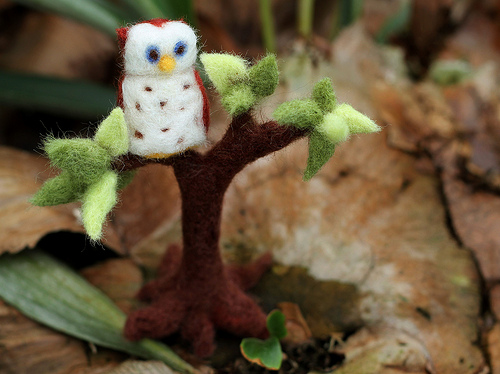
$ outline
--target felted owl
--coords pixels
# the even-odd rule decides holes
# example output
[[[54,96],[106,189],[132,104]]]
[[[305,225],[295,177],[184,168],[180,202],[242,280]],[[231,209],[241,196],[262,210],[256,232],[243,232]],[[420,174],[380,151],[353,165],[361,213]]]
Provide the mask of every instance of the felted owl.
[[[118,104],[123,110],[129,133],[129,153],[149,158],[165,158],[206,142],[206,135],[209,125],[209,105],[202,81],[194,66],[197,56],[197,38],[194,31],[184,21],[172,21],[161,19],[154,19],[116,30],[124,62],[123,73],[119,83]]]

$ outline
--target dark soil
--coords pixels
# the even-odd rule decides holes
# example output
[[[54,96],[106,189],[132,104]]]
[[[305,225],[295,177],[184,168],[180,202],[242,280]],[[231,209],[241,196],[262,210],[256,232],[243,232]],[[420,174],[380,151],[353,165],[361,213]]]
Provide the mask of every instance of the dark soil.
[[[328,338],[314,338],[299,345],[283,344],[284,357],[280,371],[269,370],[248,361],[243,358],[238,359],[224,368],[218,370],[216,374],[264,374],[268,373],[291,374],[305,374],[311,371],[322,372],[330,372],[341,365],[345,359],[345,355],[339,352],[338,342],[330,337]]]

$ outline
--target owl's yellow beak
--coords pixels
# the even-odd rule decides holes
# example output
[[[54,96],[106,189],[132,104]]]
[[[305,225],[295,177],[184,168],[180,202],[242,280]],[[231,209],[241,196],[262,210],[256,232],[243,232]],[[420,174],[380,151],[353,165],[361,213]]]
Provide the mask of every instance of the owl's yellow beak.
[[[170,73],[175,68],[176,64],[176,62],[174,58],[169,55],[165,55],[163,56],[162,56],[158,64],[158,66],[161,71]]]

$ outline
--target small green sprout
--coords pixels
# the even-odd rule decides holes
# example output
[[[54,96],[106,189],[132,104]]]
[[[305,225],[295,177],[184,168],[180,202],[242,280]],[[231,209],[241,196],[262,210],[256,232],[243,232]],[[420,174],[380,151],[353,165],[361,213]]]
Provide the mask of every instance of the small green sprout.
[[[240,347],[242,354],[246,359],[263,367],[273,370],[278,370],[281,366],[283,355],[280,342],[287,334],[287,330],[285,325],[286,319],[283,313],[279,310],[275,310],[268,315],[267,320],[267,328],[269,332],[269,338],[265,340],[254,338],[246,338],[242,340]]]

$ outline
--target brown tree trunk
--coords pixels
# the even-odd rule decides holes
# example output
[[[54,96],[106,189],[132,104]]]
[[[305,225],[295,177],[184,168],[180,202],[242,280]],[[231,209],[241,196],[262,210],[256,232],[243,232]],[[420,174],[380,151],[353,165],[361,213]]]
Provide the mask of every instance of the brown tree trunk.
[[[130,314],[125,327],[125,336],[134,341],[145,337],[160,338],[180,330],[182,336],[192,342],[196,355],[209,356],[215,348],[213,341],[216,327],[243,336],[265,337],[267,333],[264,313],[243,291],[258,280],[262,274],[270,265],[270,255],[264,256],[254,264],[241,268],[224,266],[219,249],[219,243],[223,197],[235,175],[247,165],[257,159],[282,148],[307,134],[305,130],[282,126],[272,121],[259,125],[254,122],[252,116],[248,113],[234,119],[223,138],[205,155],[192,151],[166,159],[148,160],[129,155],[115,162],[115,169],[122,171],[133,169],[147,163],[156,162],[172,166],[181,191],[182,211],[183,249],[173,245],[164,257],[157,279],[144,286],[138,295],[141,299],[153,302],[150,306]]]

